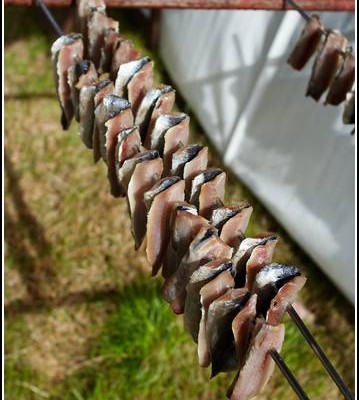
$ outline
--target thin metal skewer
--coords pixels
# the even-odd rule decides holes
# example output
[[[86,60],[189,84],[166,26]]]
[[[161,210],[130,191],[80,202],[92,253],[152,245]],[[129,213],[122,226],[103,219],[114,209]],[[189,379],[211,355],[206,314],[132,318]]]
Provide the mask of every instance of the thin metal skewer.
[[[36,3],[43,12],[47,18],[58,35],[60,36],[64,35],[64,32],[52,15],[48,8],[44,3],[42,0],[35,0]]]
[[[292,0],[284,0],[289,4],[307,21],[311,20],[310,19],[310,16],[298,5]]]
[[[311,333],[295,310],[292,305],[287,306],[287,311],[290,316],[312,349],[320,361],[341,392],[346,400],[354,400],[353,396],[346,385],[325,354]]]
[[[269,352],[273,360],[289,383],[294,391],[297,395],[300,400],[309,400],[309,398],[306,394],[303,389],[298,382],[295,377],[279,354],[275,349],[270,349]]]

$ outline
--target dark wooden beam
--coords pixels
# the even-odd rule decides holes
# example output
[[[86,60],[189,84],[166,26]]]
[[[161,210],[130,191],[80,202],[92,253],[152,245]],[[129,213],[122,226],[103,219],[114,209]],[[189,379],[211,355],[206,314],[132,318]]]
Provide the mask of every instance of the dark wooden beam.
[[[284,0],[194,0],[105,0],[108,7],[132,8],[173,9],[241,9],[264,10],[288,10],[292,8],[287,5]],[[304,10],[311,11],[315,10],[320,11],[355,11],[355,0],[298,0],[298,5]],[[4,5],[35,6],[35,0],[4,0]],[[45,0],[46,5],[51,6],[70,6],[73,0]]]

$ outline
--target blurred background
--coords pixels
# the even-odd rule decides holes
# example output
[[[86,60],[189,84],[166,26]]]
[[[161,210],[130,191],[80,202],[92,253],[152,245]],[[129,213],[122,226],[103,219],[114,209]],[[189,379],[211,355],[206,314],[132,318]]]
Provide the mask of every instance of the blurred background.
[[[210,381],[210,371],[198,367],[196,347],[182,327],[182,319],[172,314],[160,294],[161,278],[150,278],[144,248],[135,253],[125,199],[112,199],[107,184],[105,164],[93,164],[91,153],[82,144],[75,121],[69,131],[62,131],[49,50],[55,37],[40,11],[34,8],[7,6],[4,10],[5,53],[5,329],[5,399],[219,399],[223,398],[234,374],[221,374]],[[353,306],[354,246],[354,204],[354,140],[349,134],[350,129],[340,124],[340,109],[327,109],[303,96],[310,68],[303,73],[292,71],[285,64],[286,49],[293,45],[303,25],[298,21],[278,51],[255,47],[249,65],[246,60],[249,49],[241,47],[253,37],[240,35],[230,43],[242,51],[221,54],[227,35],[232,38],[243,12],[166,11],[162,13],[157,48],[150,42],[148,12],[109,9],[108,14],[120,21],[121,35],[133,40],[137,48],[155,61],[156,81],[171,84],[177,89],[177,107],[191,116],[191,141],[210,146],[210,164],[227,170],[226,203],[247,200],[255,209],[246,234],[250,236],[264,232],[276,232],[281,236],[273,260],[296,265],[309,277],[298,304],[308,325],[350,387],[354,391],[354,310]],[[285,318],[286,334],[282,355],[311,398],[332,400],[340,398],[338,391],[290,320]],[[305,188],[293,178],[297,198],[308,200],[307,207],[293,216],[305,227],[298,230],[288,216],[299,209],[282,183],[291,179],[286,173],[280,175],[270,162],[275,154],[295,154],[299,145],[288,146],[299,136],[302,140],[298,156],[290,165],[295,178],[314,170],[308,161],[325,159],[343,166],[336,186],[330,179],[322,192],[319,185],[324,175],[316,175]],[[305,216],[317,194],[328,198],[328,203],[316,204],[316,210],[329,210],[342,199],[339,215],[329,227],[334,234],[341,218],[340,235],[332,237],[337,246],[334,250],[313,221]],[[274,375],[260,399],[296,399],[295,393],[276,369]],[[267,22],[268,43],[275,41],[279,26],[288,26],[295,17],[278,13]],[[55,8],[53,13],[67,33],[73,29],[74,9]],[[283,108],[288,105],[290,119],[299,114],[301,120],[311,113],[306,124],[293,120],[292,129],[272,114]],[[347,35],[355,33],[349,17],[328,13],[324,18],[327,23],[347,24]],[[326,270],[322,253],[339,257],[341,270],[335,274],[332,267]],[[275,96],[267,87],[282,85],[284,72],[294,83],[291,92],[285,88]],[[278,54],[271,62],[274,73],[268,75],[267,62],[273,52]],[[313,252],[314,244],[316,235],[320,243],[320,253]],[[317,151],[302,158],[313,142]],[[233,79],[229,92],[223,76]],[[265,103],[251,100],[254,91]],[[329,142],[331,151],[317,152]],[[216,39],[214,44],[205,43],[208,36]],[[307,170],[295,170],[299,164],[307,165]],[[242,68],[232,71],[234,60]],[[329,165],[327,161],[319,165],[322,171]],[[221,100],[230,97],[228,108]],[[242,126],[241,114],[249,124]],[[255,82],[261,79],[262,84],[255,89]],[[199,38],[191,47],[191,37]],[[257,68],[254,79],[250,67]],[[311,240],[304,240],[306,229]],[[270,150],[270,158],[261,147]],[[263,161],[251,164],[251,159]]]

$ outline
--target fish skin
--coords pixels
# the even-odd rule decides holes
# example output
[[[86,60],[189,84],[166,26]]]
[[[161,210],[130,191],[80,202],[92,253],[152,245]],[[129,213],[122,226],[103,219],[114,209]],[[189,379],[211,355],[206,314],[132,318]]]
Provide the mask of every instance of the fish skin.
[[[272,300],[268,310],[266,318],[266,322],[271,325],[278,325],[281,321],[281,320],[289,305],[293,303],[298,293],[306,283],[307,278],[303,276],[297,276],[292,279],[281,287],[278,292]]]
[[[232,322],[234,318],[247,302],[251,294],[245,288],[234,288],[228,290],[221,296],[216,299],[209,305],[206,326],[206,332],[211,356],[212,370],[211,379],[219,373],[229,371],[238,368],[239,362],[236,351],[234,338],[232,330]]]
[[[342,35],[339,31],[331,31],[327,36],[325,41],[319,51],[313,66],[312,72],[307,89],[306,96],[310,96],[316,101],[318,101],[322,95],[328,88],[334,78],[342,57],[337,50],[345,51],[348,42],[346,37]]]
[[[170,175],[174,175],[179,176],[183,178],[184,168],[187,163],[195,158],[198,154],[203,148],[203,146],[199,144],[191,144],[191,145],[180,147],[172,156],[171,167],[170,171]],[[201,171],[197,171],[195,175],[199,173]],[[204,169],[208,166],[206,165]]]
[[[214,178],[202,184],[200,189],[199,200],[199,213],[206,218],[209,219],[211,215],[212,211],[220,205],[223,205],[225,192],[226,173],[222,172]]]
[[[104,13],[100,10],[96,8],[97,9],[92,9],[90,14],[87,20],[88,32],[88,58],[92,60],[95,66],[98,71],[100,69],[101,51],[105,45],[105,37],[107,32],[111,30],[115,31],[118,35],[119,31],[119,22],[109,17]]]
[[[202,227],[201,229],[192,241],[186,254],[181,261],[178,267],[175,271],[164,283],[162,290],[163,296],[170,306],[173,311],[177,314],[182,314],[184,311],[186,292],[186,287],[191,275],[199,266],[217,258],[231,258],[233,249],[222,241],[218,236],[218,232],[215,227]]]
[[[96,92],[94,98],[94,118],[92,140],[92,144],[94,160],[95,164],[101,157],[100,132],[100,130],[104,131],[104,122],[101,122],[102,120],[107,121],[101,114],[99,109],[96,116],[96,110],[100,105],[103,101],[103,98],[107,95],[112,94],[114,90],[114,85],[112,81],[108,80],[104,80],[99,82],[96,86]]]
[[[261,245],[265,245],[269,241],[274,241],[278,239],[274,236],[262,238],[245,238],[236,249],[232,258],[233,268],[233,272],[236,283],[236,287],[241,287],[245,286],[246,280],[246,265],[255,247]]]
[[[94,99],[96,92],[95,85],[84,86],[84,87],[80,89],[79,98],[79,112],[80,132],[80,136],[83,142],[87,148],[92,149],[93,147],[94,116],[94,109],[95,111],[94,103]]]
[[[191,242],[202,227],[209,227],[209,221],[198,215],[196,207],[187,203],[177,203],[172,211],[170,219],[170,239],[167,248],[162,268],[162,275],[164,279],[169,278],[175,271],[186,253]]]
[[[111,73],[111,67],[113,55],[114,45],[118,37],[119,33],[119,28],[115,29],[110,27],[105,29],[104,38],[104,43],[102,49],[101,47],[101,52],[99,66],[99,71],[102,73]]]
[[[198,208],[199,206],[199,199],[201,188],[202,185],[207,182],[212,180],[223,172],[220,168],[207,168],[206,170],[199,173],[193,178],[191,186],[191,190],[189,198],[189,202],[196,205]]]
[[[122,130],[117,136],[116,161],[116,165],[119,169],[121,167],[124,161],[136,155],[142,149],[141,141],[138,128],[137,126],[132,126],[131,128],[127,128]]]
[[[265,316],[269,308],[271,300],[275,297],[280,288],[286,283],[295,277],[301,275],[300,271],[295,267],[291,265],[272,263],[263,267],[257,274],[253,285],[252,292],[258,294],[257,311]]]
[[[104,0],[77,0],[77,14],[79,21],[79,25],[80,31],[83,35],[84,47],[84,55],[87,59],[88,55],[88,20],[93,10],[96,10],[101,13],[106,14],[106,6]]]
[[[155,276],[161,266],[169,240],[169,225],[171,212],[175,202],[184,202],[184,181],[177,177],[173,177],[171,178],[164,178],[155,184],[149,191],[145,192],[144,197],[148,211],[147,234],[147,243],[146,250],[147,258],[152,268],[152,276]],[[162,187],[165,181],[171,181],[171,185],[153,196],[153,194],[158,188]]]
[[[147,142],[144,143],[144,146],[149,148],[158,150],[161,156],[163,156],[165,144],[165,140],[164,137],[166,132],[170,129],[176,126],[182,122],[187,116],[186,114],[179,112],[174,112],[166,114],[161,114],[156,120],[153,129],[147,137]],[[175,174],[171,174],[175,176],[179,176],[181,175]]]
[[[234,337],[235,347],[237,355],[240,365],[243,365],[244,361],[245,355],[247,351],[251,336],[254,327],[256,315],[257,313],[256,309],[257,301],[257,294],[252,294],[248,301],[235,317],[232,322],[232,332]]]
[[[235,284],[231,271],[228,269],[222,272],[206,284],[200,289],[201,317],[198,334],[198,355],[199,365],[202,367],[208,367],[211,362],[211,357],[207,335],[206,328],[208,313],[208,308],[213,301],[223,295],[228,289],[234,288]]]
[[[115,84],[115,93],[123,97],[127,97],[131,103],[134,115],[136,115],[139,106],[146,93],[153,87],[153,63],[149,57],[142,57],[142,58],[126,63],[121,64],[118,71]]]
[[[190,119],[187,115],[181,122],[167,130],[164,135],[164,148],[163,152],[164,170],[164,174],[168,175],[170,172],[172,156],[180,147],[184,146],[188,143],[189,137],[189,123]]]
[[[274,363],[268,351],[273,348],[279,353],[281,350],[284,337],[285,329],[283,324],[277,326],[273,326],[268,324],[264,324],[255,337],[249,348],[248,354],[244,365],[240,371],[238,377],[232,386],[233,390],[230,396],[230,400],[247,400],[259,394],[264,388],[272,374],[274,369]]]
[[[143,150],[127,160],[125,160],[122,164],[117,170],[117,177],[118,181],[122,188],[123,193],[127,194],[128,190],[128,186],[132,175],[135,168],[136,164],[140,163],[146,160],[150,160],[159,158],[158,152],[154,150]]]
[[[152,132],[154,124],[159,115],[169,113],[173,106],[175,99],[175,91],[170,85],[161,85],[148,91],[142,100],[136,114],[135,124],[139,126],[142,141],[144,143],[148,142],[147,136]]]
[[[92,62],[87,60],[82,61],[69,68],[68,73],[68,83],[70,87],[71,93],[71,97],[73,105],[74,111],[74,115],[77,122],[80,122],[80,92],[83,87],[87,86],[91,86],[96,84],[98,79],[98,75]]]
[[[95,108],[95,120],[97,124],[99,137],[100,154],[103,160],[107,163],[107,152],[113,156],[113,164],[114,162],[114,153],[115,145],[114,141],[117,137],[118,132],[122,130],[133,126],[133,115],[131,110],[131,106],[128,100],[120,97],[113,94],[109,94],[104,97],[102,102]],[[109,149],[105,148],[108,144]]]
[[[72,33],[65,35],[58,38],[52,45],[51,50],[53,66],[57,92],[62,113],[61,118],[61,123],[63,130],[67,130],[69,127],[74,114],[74,109],[71,97],[71,90],[68,81],[68,72],[69,68],[79,62],[83,60],[83,43],[81,34]]]
[[[128,189],[127,196],[131,219],[131,231],[135,241],[135,249],[138,250],[141,245],[146,233],[147,221],[147,209],[144,200],[144,193],[152,187],[161,177],[163,169],[163,164],[162,159],[159,157],[151,160],[144,160],[143,162],[136,164],[128,185]]]
[[[347,93],[352,89],[355,79],[355,58],[353,54],[349,53],[345,58],[340,69],[339,70],[332,83],[327,94],[325,104],[328,104],[336,106],[345,101]]]
[[[114,117],[105,122],[106,133],[105,134],[105,146],[101,147],[104,153],[103,157],[107,165],[107,176],[109,181],[111,196],[118,197],[123,195],[121,186],[117,180],[116,165],[116,150],[118,142],[118,133],[126,129],[133,127],[134,119],[132,109],[128,108],[121,111]],[[132,148],[130,154],[127,154],[127,157],[140,151],[140,146],[137,141],[136,146]],[[126,141],[122,144],[125,145]]]
[[[231,263],[229,259],[216,259],[201,266],[196,270],[193,273],[190,278],[189,282],[186,287],[186,295],[183,319],[185,327],[196,343],[198,340],[199,325],[201,318],[201,313],[200,290],[203,286],[224,270],[231,268]]]
[[[245,287],[251,292],[252,292],[255,279],[257,274],[263,267],[271,262],[276,245],[278,241],[276,237],[269,237],[268,239],[264,239],[264,243],[256,246],[253,250],[246,264],[246,282]]]
[[[119,35],[113,45],[113,55],[112,59],[110,76],[111,80],[115,81],[120,67],[122,64],[139,59],[140,55],[139,51],[134,47],[133,42],[122,37]]]
[[[297,70],[301,70],[306,64],[313,55],[317,49],[320,43],[323,34],[324,28],[318,15],[312,15],[302,31],[301,35],[287,61],[287,62],[293,69]]]
[[[248,225],[253,209],[249,204],[245,203],[236,206],[224,206],[212,211],[211,220],[214,224],[219,230],[221,239],[232,247],[238,247],[243,239],[243,235]],[[220,219],[219,215],[222,211],[222,219]],[[225,215],[227,210],[227,216]]]
[[[192,181],[196,175],[206,170],[208,162],[208,147],[203,147],[194,158],[185,163],[183,171],[183,178],[186,183],[186,198],[189,198],[192,185]]]

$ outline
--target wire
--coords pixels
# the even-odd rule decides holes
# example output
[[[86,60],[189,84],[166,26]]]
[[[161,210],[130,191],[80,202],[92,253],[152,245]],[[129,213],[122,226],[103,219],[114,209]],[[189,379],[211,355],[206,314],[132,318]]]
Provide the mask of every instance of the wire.
[[[295,310],[292,305],[287,306],[287,311],[290,316],[312,349],[320,361],[341,392],[346,400],[354,400],[353,396],[346,385],[325,354],[311,333]]]
[[[298,396],[300,400],[309,400],[309,398],[304,391],[289,368],[279,354],[275,349],[270,349],[269,352],[272,358],[278,367],[289,383],[295,392]]]
[[[43,12],[58,35],[59,36],[65,35],[64,34],[64,32],[52,15],[48,8],[44,3],[42,0],[35,0],[36,4]]]

